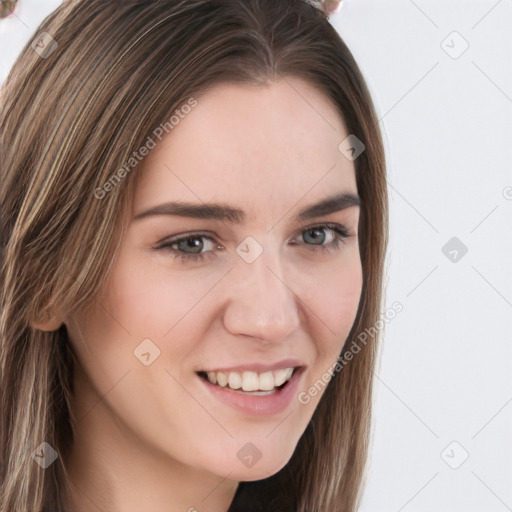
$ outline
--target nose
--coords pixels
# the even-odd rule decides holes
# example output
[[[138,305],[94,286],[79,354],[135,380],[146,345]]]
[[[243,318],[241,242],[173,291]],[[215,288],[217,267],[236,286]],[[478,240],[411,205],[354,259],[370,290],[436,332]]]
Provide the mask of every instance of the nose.
[[[299,328],[301,320],[301,303],[294,292],[297,282],[291,282],[291,275],[283,276],[283,266],[279,253],[279,246],[274,246],[271,248],[265,247],[262,253],[251,263],[236,255],[236,267],[231,273],[227,303],[224,310],[223,321],[225,329],[234,335],[245,335],[268,343],[282,341]]]

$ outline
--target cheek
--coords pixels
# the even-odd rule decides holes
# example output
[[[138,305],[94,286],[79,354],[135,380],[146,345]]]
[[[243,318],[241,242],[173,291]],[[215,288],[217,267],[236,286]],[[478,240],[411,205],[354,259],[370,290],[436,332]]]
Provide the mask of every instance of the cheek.
[[[310,286],[311,290],[308,294],[307,303],[310,309],[310,318],[315,317],[315,328],[310,331],[315,344],[316,356],[315,360],[308,372],[296,399],[301,405],[301,414],[305,422],[309,421],[332,377],[332,369],[338,358],[356,317],[361,295],[363,277],[360,259],[357,253],[357,257],[346,257],[342,264],[338,262],[316,275],[316,286]]]
[[[326,336],[318,338],[327,340],[326,342],[330,347],[334,342],[335,346],[329,351],[340,349],[354,322],[361,296],[362,284],[362,269],[359,254],[344,259],[341,263],[334,263],[328,266],[315,276],[316,284],[310,287],[308,294],[308,305],[321,322]]]
[[[134,251],[133,255],[125,255],[117,261],[101,299],[112,309],[112,314],[130,333],[133,340],[147,338],[162,340],[190,313],[215,282],[216,275],[204,276],[200,279],[193,279],[188,271],[178,272],[171,267],[172,263],[167,266],[163,256],[156,258],[145,255],[141,256]]]
[[[361,263],[359,253],[352,250],[337,261],[316,272],[314,285],[311,281],[308,287],[308,295],[305,301],[309,309],[309,317],[315,327],[310,329],[311,336],[315,346],[316,358],[305,381],[305,393],[316,381],[324,376],[326,372],[337,360],[355,320],[360,300],[363,280]],[[311,407],[315,407],[325,387],[324,383],[315,394],[309,397]]]

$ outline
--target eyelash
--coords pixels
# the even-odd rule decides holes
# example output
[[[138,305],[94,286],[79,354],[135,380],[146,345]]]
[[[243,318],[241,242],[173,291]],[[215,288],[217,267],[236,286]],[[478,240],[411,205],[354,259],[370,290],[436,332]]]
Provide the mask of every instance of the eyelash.
[[[216,257],[213,250],[207,251],[206,253],[192,254],[183,253],[176,249],[172,249],[171,246],[182,241],[204,238],[215,242],[208,234],[199,232],[167,240],[154,249],[159,250],[164,250],[172,256],[184,262],[182,263],[204,261],[205,258],[211,258]],[[323,224],[306,228],[300,232],[300,234],[315,229],[323,229],[334,233],[334,239],[327,245],[299,244],[310,246],[309,249],[314,252],[324,252],[338,249],[341,243],[345,243],[346,239],[350,236],[345,228],[338,224]]]

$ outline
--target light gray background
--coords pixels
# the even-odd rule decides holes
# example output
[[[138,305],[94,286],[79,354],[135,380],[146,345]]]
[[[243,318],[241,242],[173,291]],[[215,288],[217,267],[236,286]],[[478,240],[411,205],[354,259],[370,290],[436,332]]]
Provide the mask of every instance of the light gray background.
[[[399,301],[404,309],[386,326],[379,367],[376,372],[374,422],[371,463],[361,512],[512,512],[512,248],[512,0],[345,0],[341,11],[330,18],[357,59],[375,101],[385,139],[389,177],[391,225],[387,293],[388,306]],[[19,8],[10,19],[0,21],[0,82],[5,78],[16,55],[48,12],[60,4],[58,0],[20,0]],[[457,245],[441,250],[455,236]],[[462,243],[469,251],[462,256]]]

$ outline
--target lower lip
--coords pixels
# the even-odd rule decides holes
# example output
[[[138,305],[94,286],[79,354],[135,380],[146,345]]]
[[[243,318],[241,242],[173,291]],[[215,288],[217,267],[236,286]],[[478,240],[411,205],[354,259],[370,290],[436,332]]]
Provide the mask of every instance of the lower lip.
[[[270,395],[261,396],[245,394],[232,390],[227,387],[222,387],[211,383],[202,377],[198,377],[215,397],[220,401],[244,413],[261,416],[264,415],[272,415],[280,413],[287,409],[296,394],[299,383],[302,373],[302,368],[296,370],[284,388],[281,389]]]

